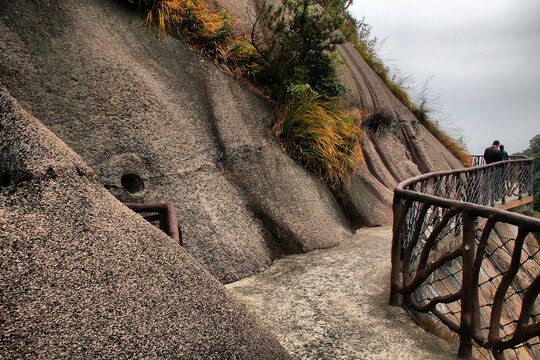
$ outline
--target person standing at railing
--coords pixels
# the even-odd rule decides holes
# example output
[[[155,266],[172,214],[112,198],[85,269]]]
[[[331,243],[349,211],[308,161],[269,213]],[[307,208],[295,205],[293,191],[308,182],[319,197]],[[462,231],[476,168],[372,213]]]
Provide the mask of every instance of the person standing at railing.
[[[484,154],[485,163],[488,164],[496,162],[504,160],[503,159],[503,154],[499,149],[500,142],[496,139],[491,146],[485,149]]]
[[[502,194],[501,195],[503,204],[505,202],[505,198],[508,194],[510,186],[508,183],[507,184],[505,173],[503,168],[502,174],[503,180]],[[509,160],[509,156],[507,152],[504,149],[504,145],[500,144],[499,148],[501,152],[502,160]]]
[[[507,152],[504,149],[504,145],[500,144],[499,147],[500,150],[502,155],[502,160],[509,160],[509,156]]]
[[[503,169],[498,167],[488,169],[486,173],[488,175],[488,179],[486,182],[487,188],[485,189],[485,193],[487,196],[483,203],[486,205],[494,206],[497,200],[499,200],[502,196],[503,184],[504,182]],[[500,142],[498,140],[494,140],[491,147],[486,148],[484,152],[484,157],[486,165],[487,164],[498,162],[503,160],[503,153],[499,149]]]

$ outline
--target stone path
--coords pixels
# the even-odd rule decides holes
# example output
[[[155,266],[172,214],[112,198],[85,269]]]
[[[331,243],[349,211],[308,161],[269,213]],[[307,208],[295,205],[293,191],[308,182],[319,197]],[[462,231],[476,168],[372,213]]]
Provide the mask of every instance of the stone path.
[[[352,239],[335,248],[314,251],[306,254],[288,256],[276,261],[268,270],[255,276],[227,285],[228,289],[247,304],[249,309],[275,334],[283,345],[295,358],[303,359],[456,359],[456,348],[418,327],[402,309],[387,306],[389,287],[391,227],[360,229]]]

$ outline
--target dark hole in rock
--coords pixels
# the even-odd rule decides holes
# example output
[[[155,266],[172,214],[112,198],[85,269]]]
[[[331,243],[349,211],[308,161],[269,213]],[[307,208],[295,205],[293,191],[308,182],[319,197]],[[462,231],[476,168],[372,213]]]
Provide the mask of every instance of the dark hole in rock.
[[[392,123],[392,117],[384,113],[379,111],[371,115],[366,119],[362,122],[363,127],[367,128],[373,131],[374,132],[376,132],[380,126],[384,126],[387,127],[391,125]]]
[[[10,185],[11,185],[11,177],[8,171],[1,173],[0,178],[0,187],[6,187]]]
[[[121,184],[124,189],[130,193],[136,193],[140,192],[144,190],[144,183],[142,179],[139,175],[135,174],[131,174],[130,173],[122,175],[121,182]]]

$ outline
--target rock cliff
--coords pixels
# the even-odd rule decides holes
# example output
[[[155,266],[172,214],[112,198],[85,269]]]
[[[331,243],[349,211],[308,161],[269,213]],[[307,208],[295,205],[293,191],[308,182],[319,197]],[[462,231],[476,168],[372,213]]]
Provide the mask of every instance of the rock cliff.
[[[337,197],[283,152],[268,129],[274,120],[271,107],[242,84],[172,37],[158,40],[152,31],[139,26],[141,19],[135,10],[119,1],[103,0],[52,0],[42,3],[26,0],[0,0],[0,80],[20,105],[56,134],[93,169],[104,186],[119,200],[127,202],[169,201],[175,204],[186,250],[205,265],[213,275],[223,282],[230,282],[264,269],[279,255],[333,246],[359,226],[391,223],[392,189],[399,181],[422,172],[459,167],[459,162],[419,124],[414,117],[386,88],[382,82],[350,45],[340,46],[340,52],[347,65],[342,79],[352,91],[346,106],[385,115],[390,121],[374,131],[367,130],[364,148],[365,165]],[[254,6],[250,1],[226,4],[244,24],[247,20],[244,8]]]
[[[98,358],[131,359],[135,358],[284,359],[290,358],[274,336],[260,326],[244,305],[235,300],[208,271],[163,233],[129,210],[106,191],[90,168],[68,147],[41,124],[22,110],[4,90],[0,90],[0,171],[2,177],[0,199],[0,358],[64,358],[75,359]]]

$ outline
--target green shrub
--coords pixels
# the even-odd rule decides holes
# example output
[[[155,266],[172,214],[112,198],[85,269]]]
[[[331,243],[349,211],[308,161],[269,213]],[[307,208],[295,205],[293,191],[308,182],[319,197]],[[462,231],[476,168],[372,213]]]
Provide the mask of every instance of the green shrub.
[[[529,157],[534,158],[534,163],[533,167],[534,171],[533,178],[533,188],[534,198],[533,207],[535,211],[540,211],[540,134],[538,134],[529,140],[529,147],[522,152],[513,155],[525,155]]]
[[[346,40],[338,31],[343,21],[343,16],[337,11],[325,11],[320,8],[321,1],[315,0],[282,0],[281,6],[277,7],[264,1],[258,1],[260,15],[254,20],[253,29],[250,40],[252,44],[262,57],[262,68],[258,75],[258,81],[261,86],[266,89],[271,97],[279,102],[284,102],[287,98],[287,90],[290,85],[301,84],[308,84],[327,100],[336,98],[346,90],[341,83],[330,53],[334,51],[337,44],[342,44]],[[340,0],[332,0],[337,3],[344,2]],[[263,29],[258,28],[262,24]]]

